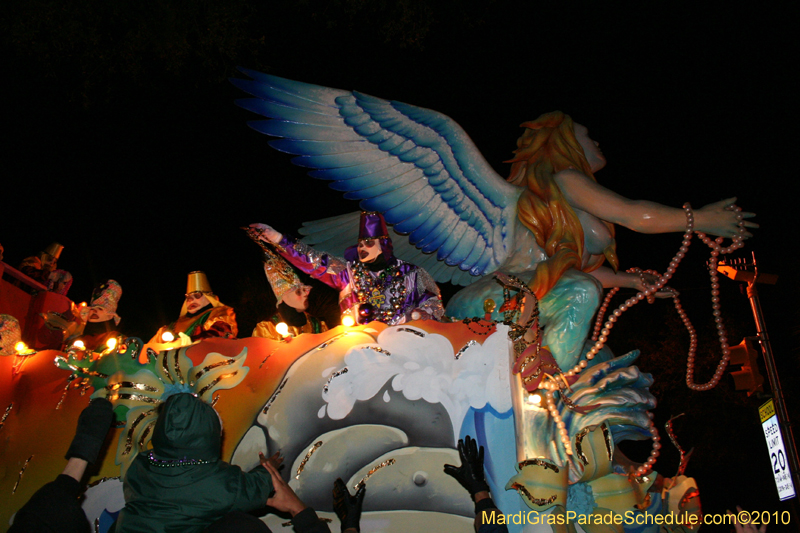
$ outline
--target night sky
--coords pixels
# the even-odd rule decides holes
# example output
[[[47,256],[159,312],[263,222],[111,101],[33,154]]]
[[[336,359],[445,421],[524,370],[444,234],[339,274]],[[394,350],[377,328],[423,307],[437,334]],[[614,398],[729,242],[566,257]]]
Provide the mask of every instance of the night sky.
[[[261,271],[259,250],[238,227],[264,221],[285,232],[295,232],[302,222],[358,210],[358,206],[305,173],[267,145],[268,138],[248,128],[245,122],[259,118],[233,105],[243,94],[227,81],[240,66],[310,83],[362,92],[441,111],[461,124],[497,171],[506,177],[521,123],[558,108],[587,126],[609,160],[597,181],[628,198],[653,200],[676,207],[689,200],[695,208],[734,195],[762,226],[739,257],[755,252],[763,271],[780,275],[778,286],[762,288],[762,303],[785,385],[791,384],[798,355],[796,245],[786,230],[796,203],[797,105],[797,39],[789,10],[741,2],[716,3],[700,8],[687,2],[483,2],[478,5],[460,2],[308,1],[287,5],[270,2],[80,2],[13,0],[4,4],[0,31],[5,68],[3,206],[0,216],[0,241],[12,266],[56,240],[66,246],[59,265],[73,273],[72,300],[88,300],[93,286],[113,277],[124,288],[119,310],[123,332],[148,339],[159,326],[178,317],[188,271],[204,269],[221,301],[237,306],[243,336],[270,312],[274,301]],[[699,478],[707,512],[718,512],[739,503],[753,509],[779,508],[754,407],[755,397],[737,406],[748,422],[684,437],[699,450],[687,473]],[[674,282],[698,329],[708,334],[711,314],[703,245],[696,239]],[[620,227],[617,241],[621,266],[664,269],[680,244],[680,235],[642,236]],[[723,312],[731,318],[731,342],[755,333],[747,302],[734,283],[723,280]],[[717,470],[713,457],[721,447],[750,449]],[[619,341],[620,350],[659,344],[653,338],[637,340],[641,326]],[[686,404],[724,402],[734,393],[710,401],[684,387],[674,389]],[[648,320],[663,326],[671,306],[663,302]],[[319,288],[316,297],[330,301],[334,294]],[[665,456],[667,475],[678,465]],[[669,355],[685,365],[684,351]]]

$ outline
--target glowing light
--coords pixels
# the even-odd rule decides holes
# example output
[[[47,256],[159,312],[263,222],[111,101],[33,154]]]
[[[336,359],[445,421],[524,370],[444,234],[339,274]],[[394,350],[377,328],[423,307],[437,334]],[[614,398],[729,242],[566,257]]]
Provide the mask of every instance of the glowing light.
[[[161,335],[161,340],[164,342],[172,342],[175,338],[172,332],[168,331],[166,331]]]
[[[527,400],[529,404],[536,405],[541,405],[542,401],[542,399],[541,395],[537,393],[534,393],[529,395]]]
[[[276,325],[276,330],[281,336],[285,337],[289,335],[289,329],[287,324],[283,322],[281,322]]]
[[[77,340],[73,343],[73,347],[81,350],[85,349],[85,343],[81,340]]]
[[[81,302],[80,305],[80,307],[85,307],[87,306],[87,302]]]
[[[27,346],[24,342],[20,341],[15,344],[15,350],[17,353],[21,353],[28,352],[29,350]]]
[[[342,324],[346,327],[351,327],[355,325],[355,321],[353,317],[349,315],[345,315],[342,319]]]
[[[108,340],[106,344],[109,349],[112,350],[116,347],[117,343],[117,339],[113,337],[109,339]]]

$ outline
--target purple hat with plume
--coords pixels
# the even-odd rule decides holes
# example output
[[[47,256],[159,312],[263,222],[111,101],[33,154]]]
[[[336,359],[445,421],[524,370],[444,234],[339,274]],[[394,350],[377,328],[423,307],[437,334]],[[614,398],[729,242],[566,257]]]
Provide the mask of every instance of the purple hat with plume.
[[[362,211],[359,226],[359,234],[358,238],[359,242],[364,240],[373,239],[379,240],[382,252],[387,262],[393,258],[393,246],[385,220],[381,213]],[[358,261],[357,245],[347,248],[344,255],[346,260],[353,262]]]

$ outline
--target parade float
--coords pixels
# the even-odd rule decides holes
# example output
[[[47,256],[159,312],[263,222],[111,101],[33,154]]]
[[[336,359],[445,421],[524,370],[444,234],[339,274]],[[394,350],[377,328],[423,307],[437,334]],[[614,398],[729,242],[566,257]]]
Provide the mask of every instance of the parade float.
[[[593,174],[605,161],[586,134],[565,115],[553,112],[525,125],[508,182],[495,173],[456,122],[436,112],[363,95],[247,72],[254,80],[235,80],[235,84],[257,97],[239,104],[271,119],[251,124],[259,131],[279,138],[271,146],[299,156],[294,160],[368,210],[383,213],[393,232],[396,256],[425,268],[437,280],[467,287],[448,304],[446,321],[419,320],[390,326],[377,321],[275,340],[261,338],[188,340],[144,343],[133,336],[91,351],[73,343],[65,348],[0,358],[0,453],[3,457],[0,491],[8,495],[0,506],[2,524],[43,484],[59,473],[78,415],[92,397],[106,397],[114,403],[118,425],[108,438],[108,450],[89,487],[84,506],[97,531],[105,531],[124,502],[119,479],[138,452],[147,449],[159,402],[174,391],[195,393],[216,407],[224,423],[223,459],[247,469],[258,465],[258,452],[282,452],[287,466],[282,473],[300,497],[322,515],[334,519],[329,490],[339,476],[352,488],[367,483],[362,531],[471,531],[474,512],[468,493],[442,469],[444,464],[459,464],[456,442],[469,434],[485,448],[485,471],[492,495],[512,531],[658,531],[659,526],[635,520],[641,514],[682,516],[681,525],[700,514],[699,493],[692,480],[681,475],[662,480],[653,469],[662,444],[649,412],[657,402],[649,390],[653,378],[636,368],[637,351],[616,357],[604,346],[617,319],[636,303],[663,295],[695,232],[711,249],[712,298],[723,355],[714,377],[704,385],[693,382],[695,337],[676,297],[676,306],[692,334],[687,382],[692,389],[707,390],[718,382],[729,360],[729,349],[718,311],[716,258],[741,246],[747,217],[729,199],[694,211],[648,204],[662,224],[648,230],[684,232],[683,243],[663,274],[637,271],[625,275],[599,266],[605,261],[616,267],[613,222],[637,229],[635,205],[620,202],[598,207],[607,191],[594,182]],[[358,238],[357,213],[305,224],[303,243],[339,255]],[[651,455],[642,465],[630,462],[616,448],[622,440],[651,440]],[[613,311],[602,297],[602,287],[625,286],[641,290]],[[263,518],[274,531],[283,531],[284,521],[274,514]],[[735,238],[728,249],[705,233]],[[536,152],[552,140],[549,160]]]

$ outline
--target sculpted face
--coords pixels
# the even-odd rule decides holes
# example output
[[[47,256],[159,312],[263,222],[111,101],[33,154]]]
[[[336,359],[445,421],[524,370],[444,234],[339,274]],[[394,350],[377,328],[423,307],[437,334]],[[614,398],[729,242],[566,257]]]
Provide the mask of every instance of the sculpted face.
[[[574,123],[574,131],[576,139],[583,149],[587,160],[593,173],[603,168],[606,164],[606,159],[599,147],[599,143],[591,139],[588,134],[588,129],[584,126],[578,123]]]
[[[95,306],[90,308],[90,310],[87,321],[90,322],[104,322],[112,318],[112,317],[104,308],[99,306]]]
[[[42,263],[43,269],[48,270],[55,270],[57,267],[57,259],[51,255],[47,254],[42,254]]]
[[[299,312],[305,311],[308,307],[308,299],[311,287],[307,285],[300,285],[284,294],[282,298],[282,301]]]
[[[374,261],[382,252],[380,244],[377,239],[366,239],[359,242],[357,248],[359,259],[362,263],[369,263]]]
[[[204,307],[210,303],[208,299],[204,293],[200,292],[194,292],[192,293],[186,294],[186,298],[187,310],[189,313],[193,313]]]

